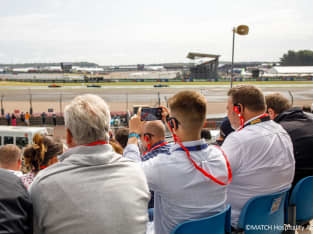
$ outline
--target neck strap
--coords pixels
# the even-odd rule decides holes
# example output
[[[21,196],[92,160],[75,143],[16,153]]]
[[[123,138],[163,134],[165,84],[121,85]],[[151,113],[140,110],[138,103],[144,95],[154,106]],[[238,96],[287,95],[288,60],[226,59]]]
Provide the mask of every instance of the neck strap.
[[[82,145],[85,146],[91,146],[100,145],[104,145],[108,143],[105,141],[95,141],[97,142],[93,142],[88,144]]]
[[[187,147],[189,146],[184,147],[190,151],[198,151],[208,148],[208,144],[200,144],[202,145],[191,146]],[[184,151],[183,148],[180,147],[180,148],[175,149],[175,151]]]
[[[253,120],[244,124],[243,128],[247,126],[253,125],[256,124],[267,121],[271,120],[270,119],[269,115],[265,113],[265,114],[262,115],[256,119]]]
[[[216,183],[221,185],[224,186],[229,184],[232,180],[232,173],[230,165],[225,153],[219,146],[214,146],[217,148],[221,151],[225,159],[228,172],[228,179],[226,183],[223,182],[219,180],[215,177],[207,172],[205,170],[198,166],[196,162],[191,158],[189,150],[183,145],[179,137],[174,133],[172,128],[168,121],[168,125],[171,132],[173,136],[175,143],[178,143],[181,147],[186,153],[188,158],[197,170],[199,171],[205,176],[209,178]]]
[[[161,143],[155,145],[147,151],[143,153],[143,155],[147,154],[147,153],[152,151],[165,145],[169,143],[165,141]]]

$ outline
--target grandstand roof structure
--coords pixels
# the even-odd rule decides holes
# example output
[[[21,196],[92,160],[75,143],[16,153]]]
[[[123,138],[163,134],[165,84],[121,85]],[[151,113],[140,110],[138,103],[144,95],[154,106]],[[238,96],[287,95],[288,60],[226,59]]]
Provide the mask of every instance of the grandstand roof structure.
[[[191,59],[202,58],[215,58],[215,59],[221,56],[219,55],[209,54],[201,53],[189,52],[187,56],[187,58]]]

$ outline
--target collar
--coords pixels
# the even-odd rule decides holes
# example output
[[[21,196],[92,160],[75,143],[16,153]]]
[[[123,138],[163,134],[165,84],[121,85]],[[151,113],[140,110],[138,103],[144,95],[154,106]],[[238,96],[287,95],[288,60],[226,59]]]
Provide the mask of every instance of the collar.
[[[87,147],[83,145],[80,145],[70,148],[65,152],[61,155],[58,156],[58,160],[61,161],[63,161],[67,159],[72,156],[91,155],[96,154],[100,154],[104,152],[108,152],[112,151],[112,148],[110,144],[98,144],[100,145],[95,145],[91,147]]]
[[[235,131],[237,132],[242,130],[244,128],[250,125],[253,125],[257,123],[264,122],[270,120],[270,118],[267,113],[262,113],[264,114],[261,114],[250,119],[244,122],[243,126],[238,127]],[[254,124],[253,120],[254,121],[257,120]]]
[[[200,151],[204,149],[208,148],[208,144],[207,143],[203,144],[194,146],[188,146],[185,148],[189,150],[187,151]],[[174,151],[186,151],[182,148],[178,148]]]
[[[16,175],[16,176],[20,177],[24,174],[20,171],[19,171],[8,169],[4,169],[11,173]]]
[[[161,141],[160,141],[151,146],[151,149],[154,148],[154,147],[159,145],[167,141],[163,140]]]
[[[182,145],[186,147],[200,147],[200,145],[202,145],[207,144],[204,139],[200,139],[202,140],[192,141],[188,141],[182,142]],[[180,145],[176,143],[177,144],[174,144],[171,148],[171,152],[173,152],[182,147]]]
[[[244,125],[248,124],[248,123],[253,121],[254,120],[258,119],[259,118],[266,113],[262,113],[264,114],[261,114],[250,119],[246,121],[245,121]]]

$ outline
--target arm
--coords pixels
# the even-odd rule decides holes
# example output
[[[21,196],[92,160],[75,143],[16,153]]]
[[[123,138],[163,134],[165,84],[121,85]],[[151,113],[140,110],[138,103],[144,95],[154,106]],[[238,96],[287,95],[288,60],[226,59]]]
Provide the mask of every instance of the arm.
[[[150,190],[154,191],[158,190],[158,180],[159,176],[158,169],[158,157],[153,158],[143,162],[141,159],[139,149],[137,143],[138,145],[138,138],[136,137],[131,137],[128,139],[128,143],[124,151],[123,156],[126,158],[130,159],[139,163],[143,169],[145,174],[146,175]],[[140,120],[140,110],[137,117],[137,115],[133,116],[129,122],[129,132],[132,133],[140,134],[142,126],[145,123]]]
[[[45,206],[45,202],[41,202],[41,192],[37,183],[36,182],[32,184],[29,189],[29,193],[31,197],[33,204],[33,233],[35,234],[39,234],[43,233],[42,227],[39,225],[42,223],[41,220],[42,218],[40,212],[44,210],[44,207],[41,206]]]
[[[139,153],[138,142],[140,133],[144,123],[140,119],[141,110],[138,110],[138,115],[135,115],[130,119],[129,124],[129,131],[130,135],[129,136],[127,145],[125,149],[124,150],[123,156],[135,161],[141,161],[140,152]]]
[[[238,135],[234,135],[237,133],[233,133],[227,137],[226,138],[221,147],[225,153],[229,161],[233,174],[234,175],[237,169],[240,167],[242,155],[241,148],[242,144],[243,145],[242,141],[241,143],[237,137],[236,136]]]

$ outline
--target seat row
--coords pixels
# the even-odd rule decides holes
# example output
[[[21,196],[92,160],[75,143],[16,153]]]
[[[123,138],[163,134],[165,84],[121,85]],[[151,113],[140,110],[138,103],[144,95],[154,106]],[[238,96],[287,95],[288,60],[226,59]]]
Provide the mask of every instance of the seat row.
[[[313,217],[313,176],[309,176],[304,178],[298,182],[290,193],[290,189],[286,189],[277,193],[259,196],[249,200],[242,209],[239,220],[238,229],[232,230],[230,221],[231,219],[231,208],[228,204],[225,210],[213,216],[185,222],[180,224],[173,230],[171,234],[204,234],[211,233],[215,234],[232,233],[260,234],[261,233],[295,233],[296,229],[303,228]]]

